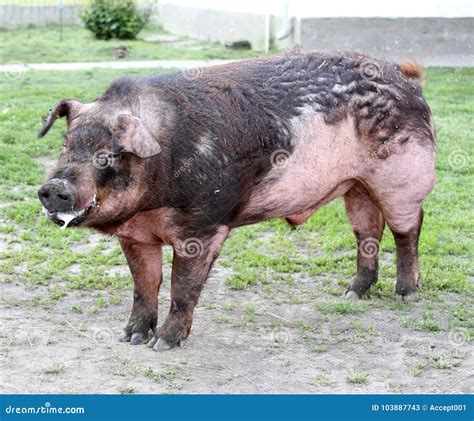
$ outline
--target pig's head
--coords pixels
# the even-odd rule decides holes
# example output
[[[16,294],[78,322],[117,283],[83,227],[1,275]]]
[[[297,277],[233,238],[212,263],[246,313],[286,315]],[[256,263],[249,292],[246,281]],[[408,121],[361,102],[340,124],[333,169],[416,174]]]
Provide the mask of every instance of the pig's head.
[[[44,126],[37,137],[43,137],[49,130],[57,118],[66,117],[68,128],[63,148],[57,165],[50,174],[46,182],[37,192],[47,217],[64,228],[74,225],[95,226],[117,222],[126,218],[138,210],[144,195],[143,182],[146,171],[146,161],[160,152],[159,144],[141,119],[126,111],[120,112],[105,109],[97,103],[83,104],[75,100],[61,100],[54,108],[45,120]]]

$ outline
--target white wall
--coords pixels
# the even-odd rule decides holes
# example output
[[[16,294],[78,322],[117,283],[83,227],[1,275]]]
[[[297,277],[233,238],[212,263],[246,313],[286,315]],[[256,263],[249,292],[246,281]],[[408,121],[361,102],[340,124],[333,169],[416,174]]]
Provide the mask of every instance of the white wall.
[[[470,0],[350,0],[289,0],[289,16],[314,17],[474,17],[474,1]],[[160,4],[164,3],[189,6],[198,8],[223,10],[257,14],[264,14],[283,15],[284,7],[284,0],[172,0],[159,0]]]

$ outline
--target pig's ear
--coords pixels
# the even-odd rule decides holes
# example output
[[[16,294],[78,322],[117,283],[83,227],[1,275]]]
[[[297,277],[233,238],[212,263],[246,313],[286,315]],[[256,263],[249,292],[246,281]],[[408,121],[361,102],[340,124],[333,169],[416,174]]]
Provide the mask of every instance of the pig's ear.
[[[38,138],[42,138],[50,129],[54,123],[56,119],[66,116],[68,124],[68,126],[72,118],[79,114],[83,104],[76,100],[70,99],[63,99],[56,104],[54,108],[50,110],[50,114],[44,118],[44,124],[42,129],[38,134]]]
[[[147,158],[159,154],[161,150],[160,146],[157,141],[146,127],[142,121],[138,118],[129,114],[119,114],[117,121],[117,129],[113,136],[113,147],[115,152],[126,152],[134,154],[141,158]]]

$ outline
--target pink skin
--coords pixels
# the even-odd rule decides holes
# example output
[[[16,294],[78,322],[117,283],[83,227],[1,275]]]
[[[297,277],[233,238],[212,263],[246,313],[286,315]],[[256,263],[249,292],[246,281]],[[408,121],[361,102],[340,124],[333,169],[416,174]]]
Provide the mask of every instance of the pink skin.
[[[253,214],[261,215],[262,208],[266,211],[262,219],[285,217],[296,224],[302,223],[321,206],[338,197],[342,196],[358,182],[367,188],[384,215],[390,227],[397,232],[407,232],[417,224],[421,202],[433,188],[435,179],[434,171],[435,153],[434,143],[427,145],[425,139],[418,140],[415,133],[412,140],[401,145],[394,138],[386,146],[390,155],[385,159],[380,159],[370,150],[372,142],[359,138],[356,134],[351,121],[347,120],[339,125],[326,126],[320,117],[312,115],[305,118],[295,120],[294,126],[300,134],[295,140],[295,150],[284,165],[274,167],[266,177],[279,180],[269,186],[263,182],[264,189],[256,188],[252,193],[246,207],[241,213],[237,224],[252,221]]]
[[[263,188],[256,188],[251,194],[247,205],[240,214],[236,225],[256,222],[260,219],[283,217],[293,224],[301,224],[321,206],[338,197],[344,196],[347,213],[357,239],[358,251],[358,272],[349,288],[348,297],[360,296],[376,281],[378,266],[378,252],[374,255],[361,252],[359,248],[366,241],[375,241],[377,247],[382,235],[385,221],[393,233],[397,248],[397,292],[404,297],[414,292],[418,286],[420,277],[417,246],[422,220],[422,202],[435,185],[435,134],[431,126],[431,138],[427,139],[407,130],[383,145],[383,153],[378,149],[373,149],[374,141],[358,137],[350,120],[334,126],[326,126],[320,117],[311,114],[307,117],[294,120],[294,128],[301,134],[295,138],[295,150],[284,165],[276,165],[266,177],[278,180],[269,185],[262,181]],[[400,142],[406,135],[410,140]]]

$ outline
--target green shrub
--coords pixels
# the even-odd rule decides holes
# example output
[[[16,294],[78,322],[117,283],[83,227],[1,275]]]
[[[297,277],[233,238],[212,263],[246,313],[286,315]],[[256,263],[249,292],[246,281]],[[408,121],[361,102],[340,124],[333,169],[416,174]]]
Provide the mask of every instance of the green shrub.
[[[81,16],[86,28],[94,33],[96,38],[107,40],[112,38],[125,39],[135,39],[137,35],[143,28],[149,20],[150,10],[138,10],[133,0],[94,0],[83,12]]]

